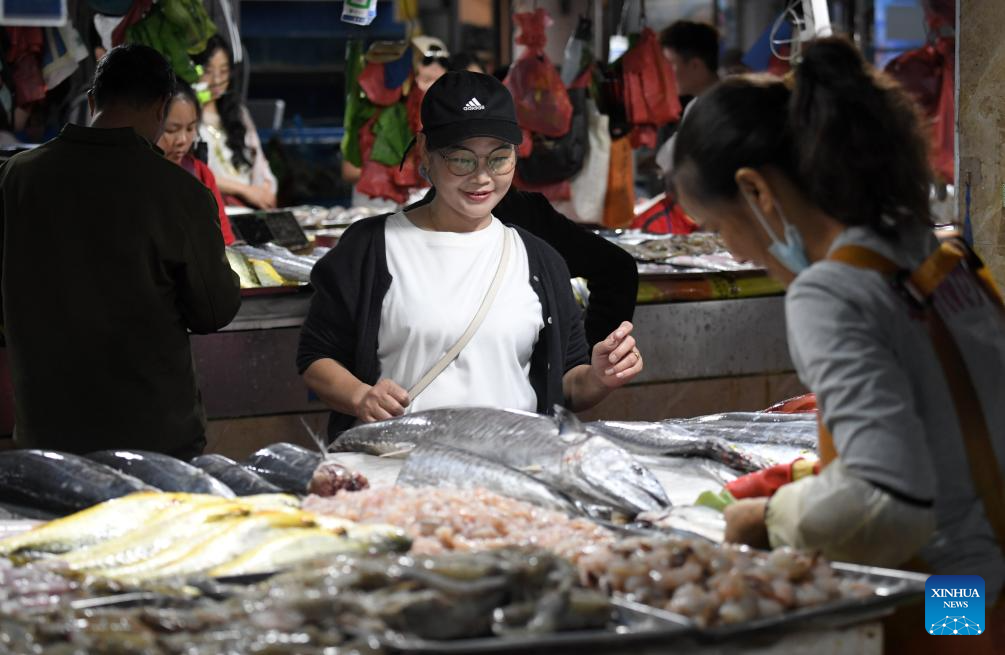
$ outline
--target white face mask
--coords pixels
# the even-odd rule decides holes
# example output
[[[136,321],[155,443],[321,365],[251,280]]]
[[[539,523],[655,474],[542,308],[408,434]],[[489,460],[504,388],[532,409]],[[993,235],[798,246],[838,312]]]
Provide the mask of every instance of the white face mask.
[[[744,193],[744,197],[753,213],[773,242],[767,251],[782,265],[796,276],[811,265],[807,257],[803,240],[797,229],[786,218],[779,205],[775,202],[775,208],[782,220],[784,227],[784,239],[779,239],[769,225],[767,220],[754,200],[748,194]]]

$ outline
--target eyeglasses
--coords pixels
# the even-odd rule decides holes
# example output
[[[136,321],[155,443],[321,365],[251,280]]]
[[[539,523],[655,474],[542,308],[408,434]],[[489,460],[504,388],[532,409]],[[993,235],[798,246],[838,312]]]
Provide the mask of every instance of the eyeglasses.
[[[516,154],[513,148],[505,149],[501,148],[494,151],[484,158],[480,158],[473,152],[460,150],[447,153],[438,152],[446,164],[447,168],[454,176],[468,176],[478,171],[480,159],[485,159],[487,168],[490,174],[499,176],[509,174],[516,166]]]
[[[423,52],[423,57],[421,61],[423,66],[428,66],[434,63],[438,63],[445,68],[449,68],[449,59],[446,52],[436,45],[432,45],[429,49]]]

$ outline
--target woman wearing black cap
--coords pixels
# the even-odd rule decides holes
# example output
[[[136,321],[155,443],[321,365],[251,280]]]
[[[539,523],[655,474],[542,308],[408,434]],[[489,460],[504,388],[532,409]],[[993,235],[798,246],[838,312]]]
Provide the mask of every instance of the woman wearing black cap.
[[[579,411],[592,406],[642,371],[642,360],[627,321],[589,352],[564,261],[550,246],[519,228],[506,227],[491,214],[511,185],[521,136],[510,92],[494,77],[470,72],[450,72],[428,89],[422,104],[422,132],[417,139],[424,173],[437,191],[432,201],[404,212],[357,222],[345,233],[336,249],[320,261],[311,276],[316,293],[299,342],[298,367],[309,387],[334,410],[328,430],[331,439],[357,421],[376,421],[412,411],[447,406],[488,406],[546,412],[558,403]],[[448,356],[461,345],[459,357]],[[465,344],[463,334],[473,334]]]

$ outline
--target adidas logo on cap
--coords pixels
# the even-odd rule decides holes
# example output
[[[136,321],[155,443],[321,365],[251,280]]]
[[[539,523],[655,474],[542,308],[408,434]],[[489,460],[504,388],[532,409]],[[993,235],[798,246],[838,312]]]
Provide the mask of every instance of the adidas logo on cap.
[[[463,108],[464,111],[473,111],[484,110],[485,106],[480,103],[477,98],[472,97],[470,101],[467,102]]]

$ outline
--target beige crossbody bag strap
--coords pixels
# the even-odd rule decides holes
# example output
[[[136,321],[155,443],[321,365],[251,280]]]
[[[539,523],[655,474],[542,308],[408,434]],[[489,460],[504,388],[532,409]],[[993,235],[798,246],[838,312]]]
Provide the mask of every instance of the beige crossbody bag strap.
[[[502,253],[493,279],[487,291],[477,312],[460,338],[408,392],[410,401],[414,401],[460,354],[480,327],[493,303],[496,296],[502,284],[508,264],[511,245],[510,229],[504,228]]]

